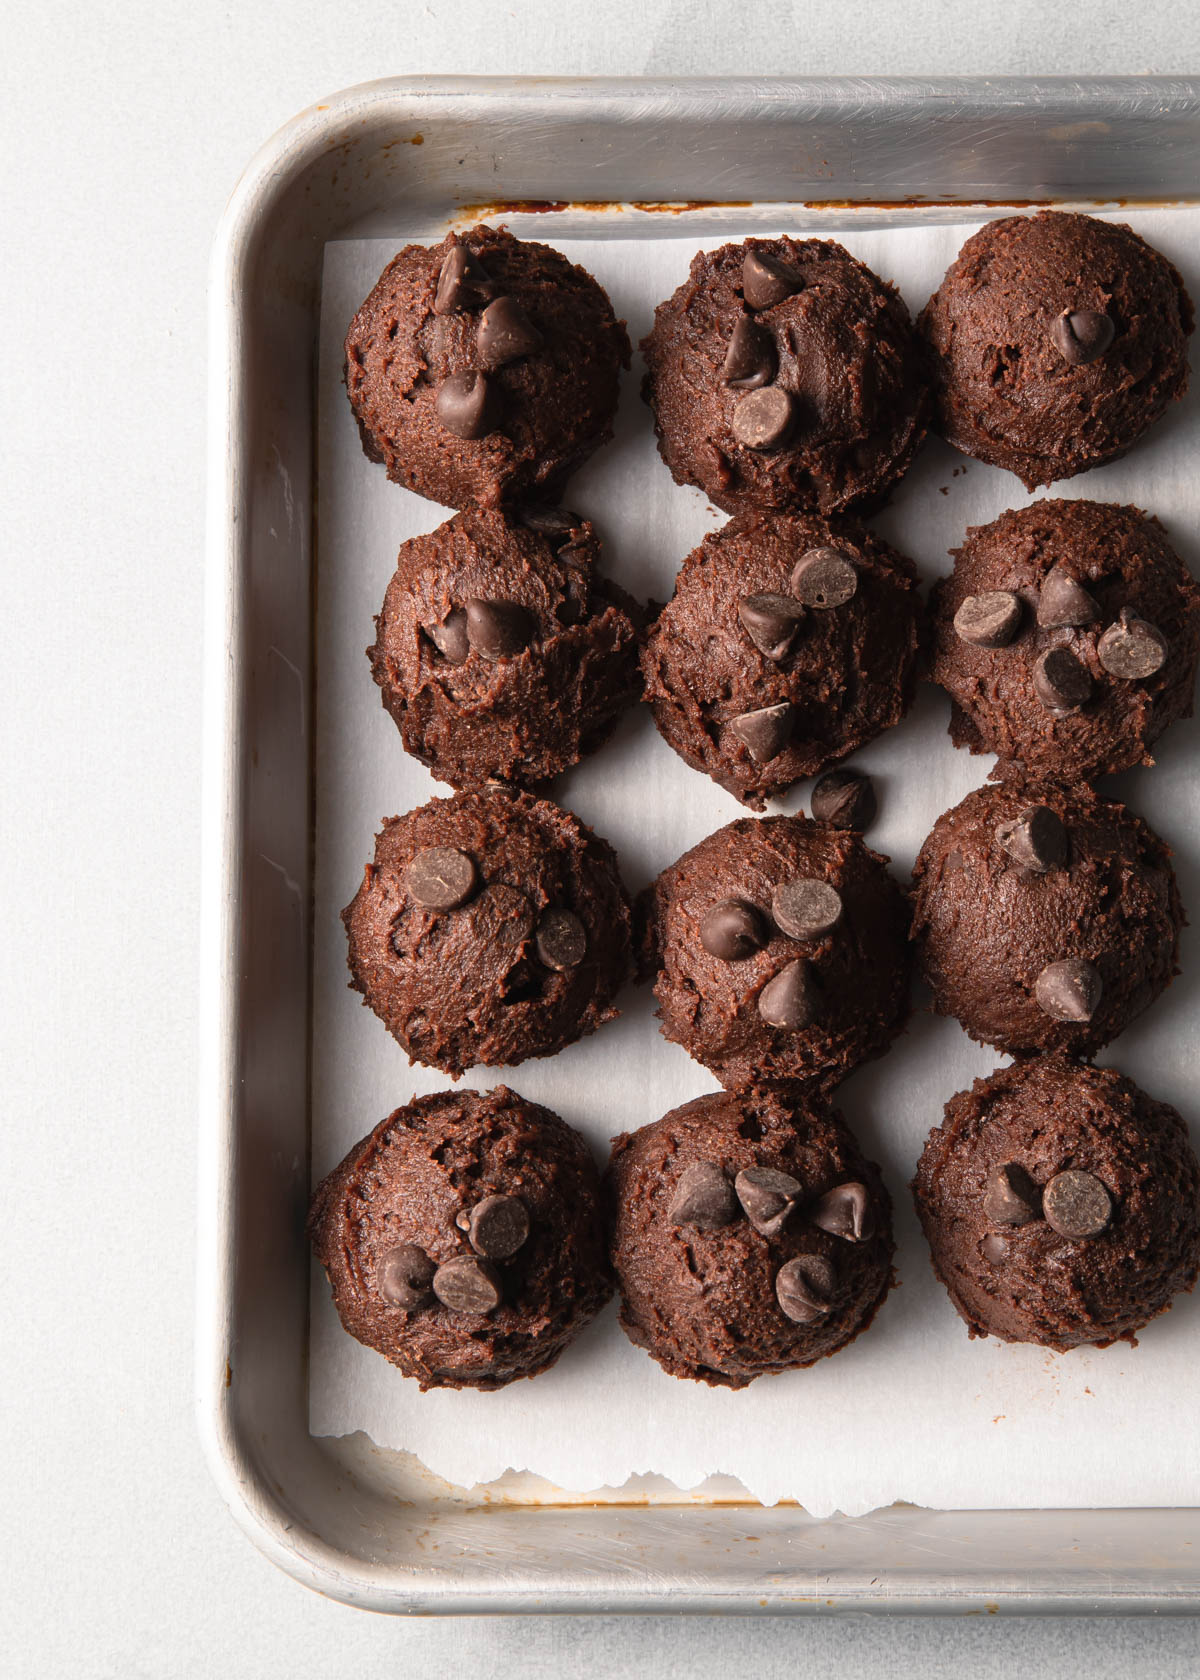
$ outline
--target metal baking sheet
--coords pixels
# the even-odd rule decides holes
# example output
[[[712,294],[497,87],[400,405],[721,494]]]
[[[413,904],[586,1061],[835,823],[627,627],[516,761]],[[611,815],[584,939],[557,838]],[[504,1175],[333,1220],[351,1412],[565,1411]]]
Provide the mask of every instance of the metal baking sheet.
[[[897,1507],[854,1522],[727,1502],[736,1490],[710,1487],[689,1498],[647,1483],[586,1505],[547,1505],[553,1489],[514,1487],[468,1497],[360,1439],[332,1447],[307,1435],[307,1272],[301,1226],[308,1185],[308,1026],[311,887],[313,385],[320,255],[328,239],[435,237],[468,206],[553,204],[552,242],[619,214],[629,238],[673,213],[697,244],[727,229],[804,223],[819,202],[823,227],[964,218],[964,203],[1174,201],[1192,192],[1200,134],[1193,82],[1031,83],[455,83],[436,81],[356,89],[299,118],[252,168],[229,209],[215,264],[206,862],[204,1084],[198,1377],[202,1426],[216,1472],[236,1513],[272,1555],[309,1583],[349,1600],[398,1609],[876,1607],[1186,1607],[1197,1599],[1199,1512],[937,1513]]]

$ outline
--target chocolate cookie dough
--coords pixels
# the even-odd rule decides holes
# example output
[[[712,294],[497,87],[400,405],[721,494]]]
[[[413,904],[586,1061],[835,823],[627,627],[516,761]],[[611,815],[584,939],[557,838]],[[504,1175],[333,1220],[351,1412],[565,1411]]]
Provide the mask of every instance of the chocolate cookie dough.
[[[838,1115],[826,1108],[802,1106],[782,1092],[764,1088],[751,1093],[706,1095],[676,1109],[654,1124],[615,1139],[607,1183],[612,1209],[611,1253],[622,1297],[621,1320],[628,1335],[671,1374],[736,1389],[763,1375],[812,1364],[843,1347],[869,1325],[892,1282],[891,1202],[876,1167],[865,1159]]]
[[[384,705],[400,729],[405,748],[426,764],[437,778],[463,789],[492,779],[535,787],[576,763],[605,739],[620,712],[641,695],[635,606],[619,589],[594,575],[600,546],[592,525],[566,510],[530,505],[514,515],[483,509],[463,511],[433,532],[403,544],[368,654]]]
[[[621,368],[629,366],[630,342],[604,291],[591,275],[548,246],[515,238],[505,231],[479,226],[462,236],[451,234],[437,246],[408,245],[389,264],[350,325],[345,345],[347,390],[369,458],[384,465],[391,480],[448,506],[495,505],[535,493],[551,498],[586,458],[611,437]]]
[[[1177,1110],[1151,1098],[1112,1068],[1098,1069],[1052,1056],[1024,1060],[982,1079],[947,1103],[943,1123],[928,1138],[912,1188],[936,1272],[973,1337],[990,1334],[1008,1342],[1033,1342],[1055,1350],[1129,1340],[1183,1290],[1192,1288],[1200,1268],[1200,1169]]]
[[[989,525],[970,529],[950,575],[932,591],[935,648],[931,675],[952,697],[951,735],[955,744],[1023,766],[1027,772],[1073,782],[1151,762],[1150,747],[1173,720],[1191,714],[1200,641],[1200,588],[1169,544],[1159,523],[1133,507],[1054,498],[1003,514]]]
[[[612,848],[571,814],[544,800],[495,788],[436,800],[384,823],[359,891],[342,915],[348,934],[351,983],[411,1057],[457,1077],[471,1065],[509,1065],[554,1053],[617,1015],[611,1001],[631,971],[631,914]]]
[[[642,659],[647,698],[661,735],[681,756],[752,808],[852,752],[900,720],[913,697],[923,622],[913,564],[856,523],[748,511],[704,539],[683,562],[674,592],[646,639]]]
[[[783,237],[732,244],[694,256],[687,281],[656,309],[654,330],[640,344],[648,367],[642,393],[654,412],[661,454],[677,483],[697,485],[715,504],[731,512],[747,506],[827,513],[879,504],[909,465],[924,435],[928,402],[923,367],[907,309],[895,290],[833,241]]]
[[[1007,782],[981,787],[938,819],[915,864],[913,937],[939,1013],[955,1016],[973,1038],[1013,1052],[1042,1050],[1091,1056],[1149,1006],[1177,973],[1178,937],[1184,918],[1168,850],[1143,821],[1119,803],[1101,799],[1090,789]]]
[[[702,841],[661,874],[645,899],[647,960],[657,971],[655,986],[662,1032],[734,1089],[762,1081],[791,1080],[831,1088],[861,1062],[882,1054],[903,1025],[909,1012],[909,911],[903,894],[881,858],[852,832],[794,817],[740,818]]]
[[[585,1141],[555,1114],[501,1086],[486,1094],[467,1091],[424,1096],[395,1111],[353,1149],[315,1191],[307,1225],[314,1252],[328,1274],[338,1314],[347,1332],[419,1381],[421,1386],[492,1390],[547,1369],[612,1294],[597,1172]]]
[[[1067,478],[1123,455],[1188,387],[1187,341],[1194,324],[1192,304],[1175,267],[1127,226],[1076,214],[1050,211],[989,222],[968,239],[917,323],[930,349],[934,381],[935,426],[952,445],[968,455],[1015,473],[1028,489]]]

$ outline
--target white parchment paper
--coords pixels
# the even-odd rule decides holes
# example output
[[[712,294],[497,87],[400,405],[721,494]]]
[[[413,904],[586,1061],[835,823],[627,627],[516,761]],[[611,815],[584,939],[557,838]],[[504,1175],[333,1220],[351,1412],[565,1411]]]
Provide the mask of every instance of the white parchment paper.
[[[815,1515],[860,1514],[899,1499],[940,1508],[1200,1504],[1200,1297],[1186,1297],[1144,1333],[1139,1346],[1057,1354],[969,1338],[931,1270],[906,1188],[926,1137],[949,1097],[1004,1059],[971,1043],[956,1023],[920,1012],[888,1056],[855,1074],[839,1091],[838,1105],[884,1173],[896,1202],[899,1282],[870,1331],[832,1360],[731,1393],[672,1378],[626,1340],[611,1305],[549,1373],[494,1394],[426,1393],[341,1331],[323,1274],[313,1267],[309,1427],[319,1436],[365,1431],[380,1446],[408,1450],[442,1478],[468,1486],[524,1469],[572,1491],[622,1485],[632,1473],[657,1472],[685,1489],[725,1472],[766,1503],[793,1497]],[[320,353],[316,917],[312,1171],[314,1185],[378,1120],[415,1095],[448,1086],[445,1075],[415,1066],[348,987],[341,909],[355,893],[381,820],[450,791],[404,752],[363,657],[401,540],[437,526],[449,513],[393,485],[364,457],[340,377],[345,326],[396,248],[392,240],[331,244],[325,254]],[[646,1124],[716,1082],[658,1032],[649,988],[625,993],[622,1019],[552,1059],[467,1075],[467,1086],[511,1085],[584,1131],[602,1162],[612,1134]],[[674,756],[639,709],[604,749],[557,784],[556,798],[614,843],[632,893],[710,831],[744,813],[735,800]],[[598,522],[611,575],[637,596],[666,599],[683,555],[724,517],[695,490],[677,488],[657,456],[636,353],[613,442],[572,481],[566,501]],[[904,878],[935,817],[985,779],[992,762],[954,751],[946,734],[947,700],[927,687],[907,719],[853,759],[877,778],[882,812],[867,837]],[[933,579],[967,527],[1032,500],[1014,477],[963,458],[932,439],[875,526]],[[1127,459],[1059,486],[1052,493],[1134,503],[1161,516],[1177,549],[1200,572],[1200,389],[1194,389]],[[1198,1121],[1200,949],[1185,933],[1182,979],[1102,1057]],[[635,344],[651,323],[654,305],[682,280],[700,239],[673,223],[670,238],[555,239],[552,216],[511,222],[514,230],[558,244],[605,285]],[[1106,788],[1135,806],[1174,848],[1184,900],[1200,919],[1200,732],[1193,722],[1176,725],[1160,744],[1158,765],[1109,780]],[[833,233],[856,255],[899,286],[915,315],[974,225],[962,225]],[[1120,215],[1170,256],[1200,298],[1200,211],[1171,210]],[[807,783],[772,808],[807,809]]]

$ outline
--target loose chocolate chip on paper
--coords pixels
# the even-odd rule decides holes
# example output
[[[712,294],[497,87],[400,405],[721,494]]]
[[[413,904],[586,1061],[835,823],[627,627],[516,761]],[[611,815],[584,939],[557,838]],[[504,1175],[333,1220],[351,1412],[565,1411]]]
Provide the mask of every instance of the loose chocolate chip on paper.
[[[800,1255],[789,1261],[780,1269],[776,1279],[776,1294],[781,1309],[788,1318],[798,1324],[812,1323],[827,1315],[831,1309],[836,1285],[836,1276],[832,1263],[823,1257],[815,1255]]]
[[[757,763],[768,763],[781,754],[790,739],[795,708],[790,703],[784,702],[736,716],[729,724],[730,730],[745,746]]]
[[[753,643],[767,658],[777,662],[785,658],[791,649],[805,611],[800,603],[788,595],[767,592],[743,597],[738,606],[739,619]]]
[[[456,242],[448,252],[441,265],[434,303],[434,314],[441,315],[477,308],[495,294],[495,284],[480,263],[464,244]]]
[[[814,785],[810,802],[811,815],[815,819],[840,829],[863,831],[876,815],[877,803],[873,783],[869,777],[855,770],[839,769],[826,773]]]
[[[734,1181],[735,1194],[749,1221],[756,1231],[769,1238],[776,1236],[793,1211],[802,1192],[801,1183],[787,1174],[771,1168],[750,1168],[739,1171]]]
[[[467,626],[467,615],[462,608],[454,608],[442,624],[425,625],[425,632],[446,660],[455,665],[464,663],[470,651]]]
[[[513,656],[523,651],[533,638],[534,627],[529,614],[518,604],[510,601],[473,599],[465,603],[468,636],[471,647],[485,658],[494,661]]]
[[[537,924],[536,945],[539,958],[547,967],[560,972],[577,967],[583,960],[587,950],[587,935],[583,923],[573,911],[561,908],[552,908],[544,911]]]
[[[777,369],[777,358],[774,341],[769,332],[746,316],[741,316],[735,323],[723,364],[721,378],[723,383],[736,389],[751,390],[770,383]]]
[[[477,353],[484,367],[495,369],[533,353],[543,345],[543,336],[533,324],[520,304],[511,296],[500,296],[487,306],[480,318],[476,336]]]
[[[1064,716],[1081,708],[1092,695],[1092,681],[1089,671],[1080,659],[1065,646],[1056,646],[1043,653],[1035,664],[1033,682],[1035,693],[1041,704],[1055,716]]]
[[[804,288],[802,278],[792,265],[768,252],[752,249],[745,254],[742,270],[742,291],[745,302],[751,309],[760,310],[771,307]]]
[[[498,427],[500,415],[500,392],[486,373],[478,370],[468,370],[447,376],[436,393],[435,409],[442,426],[452,434],[465,440],[479,440]]]
[[[1038,625],[1044,628],[1079,627],[1097,621],[1101,615],[1099,605],[1089,591],[1070,575],[1061,564],[1056,564],[1047,575],[1040,589],[1036,616]]]
[[[867,1240],[872,1235],[872,1225],[869,1195],[866,1186],[859,1182],[853,1181],[833,1187],[818,1199],[806,1216],[810,1223],[832,1235],[854,1242]]]
[[[484,1198],[471,1209],[467,1229],[470,1242],[477,1254],[492,1260],[506,1260],[515,1255],[528,1239],[530,1228],[529,1214],[523,1202],[517,1196],[494,1194]]]
[[[987,591],[965,597],[954,616],[954,629],[959,638],[970,645],[992,650],[1009,645],[1016,635],[1021,619],[1021,602],[1017,595],[1009,591]]]
[[[418,1310],[430,1302],[432,1281],[436,1267],[422,1249],[412,1244],[400,1244],[388,1250],[380,1260],[377,1273],[378,1292],[388,1304],[410,1311]]]
[[[1104,1184],[1091,1173],[1079,1170],[1069,1170],[1050,1178],[1043,1193],[1043,1211],[1045,1219],[1059,1234],[1072,1239],[1080,1239],[1097,1235],[1108,1227],[1112,1214],[1112,1200]]]
[[[768,944],[769,935],[760,913],[755,906],[738,899],[729,898],[716,902],[702,917],[700,928],[700,942],[709,954],[724,962],[742,962]]]
[[[457,908],[471,896],[476,884],[475,864],[468,855],[456,849],[444,847],[429,847],[417,852],[408,867],[406,874],[407,887],[414,899],[425,908],[441,911]]]
[[[668,1210],[668,1219],[676,1226],[687,1225],[703,1231],[726,1227],[738,1217],[738,1205],[734,1190],[725,1173],[713,1163],[695,1162],[684,1169],[678,1180]]]
[[[808,1027],[816,1017],[818,1005],[817,987],[811,966],[805,959],[798,959],[785,966],[763,987],[758,1000],[759,1014],[766,1024],[776,1028],[797,1031]]]
[[[521,505],[517,511],[517,517],[521,525],[552,540],[564,540],[571,535],[572,531],[581,527],[584,522],[581,516],[568,509],[556,507],[546,504],[529,502]]]
[[[846,604],[857,593],[858,577],[856,568],[847,556],[835,548],[824,546],[805,551],[794,568],[790,580],[790,593],[805,605],[824,610],[831,610]]]
[[[1029,1174],[1016,1163],[1005,1163],[989,1173],[984,1192],[984,1211],[989,1220],[996,1224],[1014,1227],[1024,1226],[1041,1216],[1041,1193]]]
[[[439,1266],[433,1275],[432,1286],[434,1293],[443,1305],[456,1312],[484,1314],[491,1312],[499,1305],[502,1297],[499,1277],[493,1267],[485,1261],[471,1256],[457,1256]]]
[[[739,444],[756,451],[766,451],[781,445],[789,432],[793,416],[792,399],[780,386],[766,385],[741,398],[735,409],[730,423],[733,436]]]
[[[1086,960],[1068,959],[1047,965],[1039,974],[1035,983],[1035,999],[1044,1013],[1059,1021],[1077,1023],[1090,1021],[1098,1008],[1102,992],[1102,979],[1096,967]]]
[[[997,843],[1020,866],[1034,873],[1047,873],[1065,866],[1068,854],[1067,830],[1059,817],[1047,806],[1031,806],[1009,821],[999,824],[995,832]]]
[[[772,913],[777,926],[789,937],[800,940],[814,940],[822,938],[833,930],[841,920],[843,909],[842,897],[833,886],[818,878],[796,878],[776,886],[772,896]]]
[[[1115,334],[1115,322],[1105,313],[1092,310],[1064,311],[1056,317],[1051,327],[1051,335],[1056,348],[1070,365],[1086,365],[1100,358],[1112,344]]]
[[[1099,639],[1097,653],[1100,663],[1109,674],[1123,680],[1140,680],[1155,674],[1165,662],[1168,654],[1168,643],[1162,632],[1149,621],[1135,616],[1126,608],[1121,611],[1118,622],[1109,627]]]

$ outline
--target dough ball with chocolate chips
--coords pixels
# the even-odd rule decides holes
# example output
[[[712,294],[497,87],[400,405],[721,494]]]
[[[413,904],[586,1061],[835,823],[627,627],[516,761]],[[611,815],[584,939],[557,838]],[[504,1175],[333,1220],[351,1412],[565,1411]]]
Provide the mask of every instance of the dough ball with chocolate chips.
[[[907,1018],[909,1007],[909,911],[904,895],[886,868],[887,860],[867,848],[858,835],[799,817],[740,818],[706,838],[660,875],[645,899],[648,966],[658,969],[655,987],[662,1032],[734,1089],[762,1081],[803,1081],[830,1088],[861,1062],[884,1053]]]
[[[533,1056],[551,1055],[615,1016],[613,1000],[631,971],[631,912],[612,848],[571,814],[546,801],[496,788],[436,800],[384,823],[358,893],[342,915],[348,934],[351,983],[413,1060],[456,1076],[472,1065],[512,1065]]]
[[[1177,972],[1178,939],[1184,917],[1168,850],[1143,821],[1121,804],[1099,798],[1090,788],[1006,782],[982,786],[937,820],[914,866],[913,937],[939,1013],[955,1016],[973,1038],[1005,1050],[1094,1054],[1151,1004]]]
[[[531,494],[554,495],[570,475],[611,436],[621,368],[629,366],[630,342],[603,289],[590,274],[550,247],[481,225],[462,236],[452,234],[436,246],[407,245],[389,264],[350,325],[345,345],[347,390],[369,458],[383,464],[392,480],[448,507],[493,506]]]
[[[924,620],[912,563],[856,523],[748,511],[705,538],[683,562],[672,597],[647,636],[642,658],[646,696],[661,735],[680,756],[753,808],[852,752],[900,720],[913,697]]]
[[[1194,324],[1192,304],[1175,267],[1128,227],[1079,214],[1048,211],[989,222],[968,239],[917,323],[930,349],[934,381],[935,427],[959,451],[1017,474],[1028,490],[1067,478],[1122,456],[1188,387],[1187,341]]]
[[[354,1147],[314,1193],[307,1227],[316,1257],[327,1272],[338,1314],[347,1333],[382,1354],[425,1389],[433,1387],[492,1389],[547,1369],[612,1294],[596,1168],[585,1141],[555,1114],[500,1086],[486,1094],[467,1091],[424,1096],[395,1111]]]
[[[1191,715],[1200,642],[1200,588],[1169,544],[1159,522],[1133,507],[1054,498],[1003,514],[989,525],[969,529],[951,574],[935,587],[932,597],[935,648],[931,675],[952,697],[951,734],[955,744],[1023,767],[1026,772],[1071,782],[1152,762],[1150,748],[1173,720]]]
[[[747,507],[826,513],[880,504],[909,465],[924,435],[928,400],[922,363],[906,306],[894,289],[833,241],[783,237],[732,244],[694,256],[687,281],[656,309],[654,330],[640,344],[648,367],[642,393],[654,413],[661,455],[678,483],[697,485],[715,504],[731,512]]]
[[[839,1115],[822,1106],[805,1106],[783,1091],[764,1087],[750,1093],[703,1095],[637,1132],[616,1137],[607,1182],[611,1209],[611,1254],[621,1294],[621,1321],[628,1335],[672,1375],[738,1389],[762,1375],[810,1365],[845,1346],[870,1324],[892,1281],[891,1203],[876,1166],[865,1159]]]
[[[1193,1286],[1200,1268],[1200,1168],[1177,1110],[1154,1100],[1114,1069],[1083,1066],[1055,1055],[1022,1060],[974,1083],[947,1103],[943,1123],[929,1135],[912,1188],[936,1272],[973,1337],[989,1334],[1007,1342],[1033,1342],[1057,1351],[1127,1340],[1169,1306],[1174,1295]]]
[[[384,705],[399,727],[405,746],[441,780],[463,789],[492,779],[534,787],[575,764],[607,738],[620,712],[641,695],[635,605],[620,589],[595,575],[600,544],[591,525],[567,511],[532,505],[514,515],[483,509],[463,511],[433,532],[403,544],[368,654]]]

